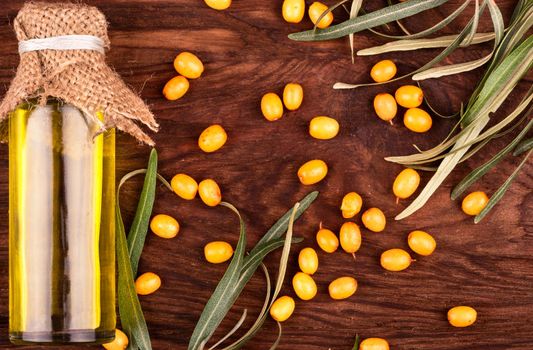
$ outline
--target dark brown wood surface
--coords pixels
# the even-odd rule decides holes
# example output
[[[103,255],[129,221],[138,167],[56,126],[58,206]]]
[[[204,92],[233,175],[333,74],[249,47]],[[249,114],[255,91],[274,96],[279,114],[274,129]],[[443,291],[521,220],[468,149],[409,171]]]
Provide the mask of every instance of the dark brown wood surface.
[[[392,180],[402,167],[383,161],[384,156],[414,153],[413,143],[425,149],[437,143],[451,129],[452,121],[434,117],[434,128],[422,136],[408,131],[398,118],[393,127],[375,117],[370,100],[380,91],[393,92],[401,83],[352,91],[334,91],[331,87],[335,81],[369,82],[368,70],[379,57],[358,57],[352,66],[347,39],[318,43],[299,43],[288,40],[286,34],[311,27],[308,19],[297,25],[285,23],[280,15],[281,1],[236,0],[229,10],[218,13],[199,0],[90,0],[107,15],[112,46],[107,60],[151,106],[162,127],[155,136],[160,159],[160,172],[169,179],[180,171],[199,179],[212,177],[221,185],[224,199],[239,207],[248,225],[249,248],[296,201],[313,189],[321,192],[318,199],[296,225],[296,234],[307,240],[293,250],[283,293],[295,296],[289,281],[297,270],[296,251],[307,245],[317,248],[314,237],[319,222],[336,231],[343,221],[338,208],[344,192],[357,191],[362,195],[365,207],[380,206],[389,218],[385,233],[363,232],[363,244],[355,262],[348,253],[319,254],[320,267],[315,276],[319,289],[318,297],[306,303],[298,300],[294,316],[283,325],[283,335],[279,349],[351,349],[354,336],[387,338],[393,350],[533,349],[533,204],[531,163],[525,167],[499,206],[478,226],[460,211],[460,203],[449,200],[450,189],[470,170],[490,158],[509,138],[495,140],[487,149],[460,165],[422,210],[400,222],[392,219],[409,201],[397,205],[391,191]],[[182,225],[178,238],[168,241],[149,234],[139,271],[156,271],[164,282],[159,292],[141,299],[155,349],[185,349],[199,315],[227,265],[210,265],[203,260],[203,245],[212,240],[226,240],[235,244],[239,234],[235,216],[225,208],[208,208],[198,200],[185,201],[159,188],[154,212],[174,215]],[[8,302],[7,146],[1,145],[0,152],[0,348],[7,348]],[[415,228],[432,232],[439,246],[431,257],[419,257],[408,270],[400,273],[385,272],[378,263],[381,251],[394,247],[407,248],[406,235]],[[455,112],[468,97],[483,70],[423,83],[427,98],[443,113]],[[185,50],[194,52],[205,62],[206,71],[200,79],[191,81],[191,88],[185,97],[175,102],[166,101],[160,93],[165,82],[176,74],[171,64],[176,54]],[[5,92],[18,63],[17,45],[11,22],[24,1],[4,0],[0,8],[0,95]],[[300,82],[306,91],[303,107],[270,124],[261,115],[259,107],[261,95],[269,91],[281,93],[285,83]],[[258,273],[252,280],[219,331],[228,330],[246,307],[250,315],[244,326],[249,326],[263,303],[265,279]],[[145,165],[150,149],[121,133],[117,142],[117,177]],[[199,133],[212,123],[221,123],[230,135],[227,144],[215,154],[205,154],[196,146]],[[312,139],[306,131],[308,120],[317,115],[330,115],[341,123],[340,135],[329,142]],[[324,159],[331,168],[326,180],[315,186],[302,186],[295,175],[302,162],[316,158]],[[330,280],[345,275],[355,276],[360,283],[356,295],[344,301],[332,301],[326,292]],[[451,328],[446,319],[447,309],[458,304],[472,305],[479,311],[478,321],[468,329]],[[511,156],[472,188],[494,192],[520,161]],[[414,31],[428,27],[454,10],[462,1],[453,0],[436,10],[419,15],[404,22]],[[438,51],[426,50],[414,53],[392,54],[401,73],[409,72],[432,58]],[[247,349],[268,349],[278,334],[276,324],[269,319]],[[126,221],[130,223],[141,182],[133,182],[125,188],[122,200]],[[490,51],[490,44],[460,50],[444,63],[475,59]],[[384,42],[375,36],[363,32],[355,36],[356,49]],[[531,84],[529,78],[509,100],[504,109],[509,110]],[[516,1],[498,0],[507,24]],[[468,19],[464,15],[442,32],[455,33]],[[279,257],[279,251],[265,260],[274,277]],[[491,30],[487,12],[481,30]],[[347,17],[342,11],[337,11],[337,21]],[[424,184],[431,174],[422,174]],[[371,2],[371,9],[382,4]]]

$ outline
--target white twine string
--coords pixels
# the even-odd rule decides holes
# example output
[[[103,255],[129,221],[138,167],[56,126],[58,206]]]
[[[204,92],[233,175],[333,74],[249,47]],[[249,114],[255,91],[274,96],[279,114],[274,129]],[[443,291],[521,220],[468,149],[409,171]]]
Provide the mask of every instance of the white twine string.
[[[97,51],[105,55],[104,43],[103,40],[98,37],[90,35],[64,35],[39,39],[31,39],[18,42],[20,55],[27,52],[45,50],[90,50]]]

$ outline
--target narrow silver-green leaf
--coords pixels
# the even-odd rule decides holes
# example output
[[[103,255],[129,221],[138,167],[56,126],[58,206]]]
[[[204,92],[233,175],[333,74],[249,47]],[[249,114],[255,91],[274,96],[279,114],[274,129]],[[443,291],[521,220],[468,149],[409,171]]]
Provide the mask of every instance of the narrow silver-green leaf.
[[[127,238],[128,249],[134,277],[137,273],[139,260],[143,249],[155,198],[155,193],[157,170],[157,153],[155,149],[152,149],[150,155],[146,173],[142,190],[138,203],[135,216]]]
[[[371,32],[379,36],[390,39],[398,40],[413,39],[417,39],[426,37],[444,28],[445,27],[461,14],[472,0],[467,0],[452,13],[441,21],[429,28],[417,33],[406,35],[392,35],[379,32],[371,28],[367,29]]]
[[[412,80],[419,81],[429,79],[439,78],[444,76],[448,76],[466,72],[474,70],[482,66],[488,62],[492,58],[492,53],[488,55],[479,59],[466,62],[439,67],[432,68],[420,73],[413,75]]]
[[[493,56],[489,66],[486,71],[484,76],[478,83],[467,106],[468,110],[475,101],[480,90],[484,85],[486,80],[495,68],[499,66],[503,59],[508,56],[508,54],[516,48],[533,24],[533,1],[527,0],[521,11],[517,8],[522,6],[520,2],[515,9],[519,12],[515,11],[516,17],[513,16],[513,20],[507,29],[505,34],[500,43]]]
[[[376,55],[390,52],[409,51],[423,49],[447,47],[456,40],[458,35],[448,35],[440,37],[423,39],[411,39],[394,41],[385,44],[364,49],[357,51],[357,56],[365,56]],[[477,44],[487,42],[493,40],[496,34],[492,33],[477,33],[474,37],[471,44]],[[464,40],[460,45],[460,47],[464,47]]]
[[[288,38],[298,41],[318,41],[335,39],[370,28],[378,26],[400,19],[412,16],[416,14],[441,5],[447,2],[447,0],[409,0],[395,5],[386,7],[382,9],[348,20],[340,24],[335,25],[328,28],[315,31],[313,30],[290,34]]]
[[[410,31],[404,26],[400,20],[397,20],[395,21],[398,26],[403,33],[408,36],[411,35]],[[390,6],[394,5],[393,1],[391,0],[387,0],[388,5]]]
[[[488,5],[493,23],[495,36],[494,44],[494,48],[490,54],[477,60],[455,64],[432,68],[426,70],[416,74],[411,78],[414,80],[422,80],[442,77],[470,71],[479,68],[489,61],[497,49],[504,34],[504,27],[503,18],[499,9],[493,0],[490,0],[485,3]],[[466,45],[470,45],[475,35],[480,15],[479,4],[478,0],[476,0],[476,10],[472,27],[468,36],[463,42]]]
[[[423,66],[412,72],[404,75],[403,76],[399,76],[385,82],[381,82],[358,84],[348,84],[340,82],[334,84],[333,89],[354,89],[360,87],[369,86],[373,86],[386,84],[403,79],[417,73],[422,72],[432,67],[444,59],[458,48],[465,38],[469,33],[473,25],[474,19],[472,18],[452,43],[442,51],[434,58]],[[480,11],[481,13],[485,6],[485,1]],[[415,1],[411,0],[408,2]]]
[[[350,9],[349,18],[351,19],[356,18],[361,8],[363,1],[364,0],[352,0],[352,4]],[[355,63],[354,56],[354,33],[350,33],[349,35],[349,39],[351,54],[352,63]]]
[[[477,30],[479,23],[479,18],[480,18],[479,14],[480,8],[479,4],[479,0],[475,0],[475,12],[473,18],[474,18],[474,22],[470,33],[465,39],[462,43],[466,46],[469,46],[471,43],[477,31]]]
[[[333,5],[328,7],[327,10],[326,10],[320,14],[320,15],[317,19],[315,24],[313,30],[316,31],[318,27],[318,25],[325,16],[326,16],[338,7],[342,5],[348,1],[349,0],[340,0],[340,1]]]
[[[262,316],[268,309],[270,302],[271,287],[271,283],[269,274],[268,270],[262,261],[260,265],[265,276],[266,284],[266,289],[264,302],[261,310],[256,320],[247,333],[234,342],[228,346],[225,347],[221,350],[235,350],[241,348],[241,343],[246,337],[249,332],[253,329],[260,326]]]
[[[129,256],[126,235],[117,196],[117,202],[115,208],[116,238],[116,247],[118,274],[118,305],[120,318],[123,331],[127,334],[130,339],[130,348],[135,349],[139,347],[144,350],[151,350],[151,343],[147,326],[135,288],[131,264]]]
[[[145,174],[147,173],[147,169],[138,169],[133,171],[132,171],[122,177],[120,181],[119,180],[118,190],[120,190],[123,185],[130,179],[138,175]],[[170,191],[173,192],[173,190],[170,183],[161,175],[158,172],[156,175],[158,180]]]
[[[464,125],[473,128],[460,136],[457,140],[452,150],[462,146],[476,138],[488,123],[489,119],[489,114],[497,110],[507,97],[517,83],[531,67],[533,60],[533,36],[530,36],[507,57],[490,75],[487,79],[485,85],[480,91],[471,107],[465,113],[463,121]],[[403,219],[415,212],[423,206],[455,167],[462,157],[468,150],[468,146],[459,152],[446,156],[440,164],[438,169],[422,191],[415,200],[396,217],[397,220]]]
[[[518,156],[527,151],[528,151],[533,148],[533,137],[525,140],[524,140],[519,144],[518,144],[513,152],[513,156]]]
[[[285,238],[285,242],[283,247],[282,254],[280,259],[279,268],[276,285],[274,290],[273,299],[275,299],[279,293],[282,287],[284,281],[287,265],[288,260],[290,252],[292,236],[293,236],[293,227],[296,213],[301,203],[296,203],[294,207],[290,218],[287,232]]]
[[[271,346],[269,349],[271,350],[275,350],[279,344],[281,339],[282,333],[282,327],[280,322],[276,322],[278,327],[278,335],[275,341]]]
[[[516,136],[514,140],[501,150],[487,162],[482,165],[474,170],[470,173],[457,185],[456,185],[451,194],[451,199],[453,200],[457,199],[460,195],[474,183],[483,176],[491,169],[504,159],[512,150],[527,134],[533,124],[533,120],[530,120],[524,129]]]
[[[238,340],[227,349],[235,350],[240,348],[246,344],[249,340],[253,338],[260,329],[267,317],[267,312],[275,301],[279,293],[284,282],[288,259],[290,251],[293,231],[293,225],[298,208],[300,204],[296,203],[292,211],[289,221],[288,229],[284,240],[284,244],[279,266],[277,280],[274,291],[267,308],[262,310],[253,326]]]
[[[198,350],[203,348],[218,325],[230,309],[266,255],[272,251],[284,245],[286,240],[280,238],[288,228],[293,211],[290,210],[278,220],[256,245],[249,254],[243,258],[238,278],[232,280],[231,288],[224,289],[224,293],[217,293],[218,290],[222,290],[222,279],[220,282],[201,315],[189,344],[189,350]],[[312,192],[302,200],[299,207],[294,212],[294,218],[299,217],[317,197],[318,192]],[[223,278],[224,279],[233,263],[240,245],[238,245],[231,263]],[[235,343],[225,348],[238,349],[242,343],[235,344]],[[295,238],[288,241],[292,243],[296,243],[301,241],[301,239]],[[241,225],[241,233],[239,243],[245,232]],[[217,315],[210,318],[207,316],[215,314]],[[226,203],[223,205],[230,206]]]
[[[485,208],[473,219],[476,224],[480,222],[493,208],[501,199],[509,188],[512,183],[524,165],[527,161],[533,150],[530,150],[519,165],[511,175],[505,182],[491,197]]]
[[[262,244],[269,241],[273,239],[280,238],[287,230],[290,218],[292,211],[292,207],[271,227],[259,241],[249,254],[252,255],[256,249],[260,249]],[[306,197],[299,201],[300,205],[296,212],[295,219],[298,219],[307,209],[314,201],[317,197],[319,193],[318,191],[314,191],[305,196]]]
[[[409,216],[424,206],[424,205],[444,180],[451,172],[464,154],[468,149],[465,148],[464,150],[445,157],[432,177],[421,192],[413,202],[399,214],[395,218],[396,220],[400,220]],[[467,133],[461,136],[457,141],[454,148],[459,147],[476,137],[489,122],[489,117],[486,116],[482,119],[477,120],[472,129]]]
[[[196,325],[188,345],[188,350],[202,350],[204,345],[209,340],[229,309],[233,305],[234,301],[230,292],[239,279],[244,258],[246,242],[246,231],[244,222],[238,210],[232,205],[222,201],[221,205],[230,209],[239,217],[240,229],[239,239],[232,259],[226,271],[206,305]]]
[[[247,316],[247,309],[244,309],[243,313],[238,321],[230,331],[217,342],[208,349],[208,350],[212,350],[214,349],[221,344],[232,335],[241,327]]]
[[[494,125],[483,132],[475,138],[459,147],[447,152],[444,151],[454,144],[461,135],[469,132],[473,125],[469,125],[456,135],[450,138],[436,147],[430,150],[421,152],[413,155],[400,157],[390,157],[384,158],[388,161],[410,166],[434,162],[454,153],[461,151],[463,148],[472,146],[479,142],[485,142],[499,133],[510,124],[530,105],[533,100],[533,87],[523,99],[520,104],[516,107],[514,111]],[[531,113],[533,109],[532,105],[525,114],[527,115]],[[505,96],[500,100],[505,100]]]
[[[360,339],[358,334],[356,334],[354,344],[352,348],[352,350],[359,350]]]
[[[508,55],[500,65],[492,71],[486,80],[484,86],[480,91],[471,107],[466,110],[462,125],[467,125],[473,121],[477,117],[496,111],[515,86],[530,69],[533,62],[533,36],[529,36],[526,40]]]

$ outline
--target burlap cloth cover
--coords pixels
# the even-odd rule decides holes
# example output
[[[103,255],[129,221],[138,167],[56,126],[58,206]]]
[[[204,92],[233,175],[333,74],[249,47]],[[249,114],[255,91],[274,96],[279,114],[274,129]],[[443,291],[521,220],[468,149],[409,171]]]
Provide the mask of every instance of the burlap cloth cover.
[[[23,53],[15,76],[0,106],[0,137],[5,142],[7,128],[5,124],[10,112],[22,102],[32,98],[38,98],[45,102],[47,97],[56,97],[79,108],[89,118],[100,124],[100,131],[115,127],[132,135],[146,144],[153,145],[152,139],[143,132],[136,122],[140,122],[154,131],[158,131],[158,125],[149,109],[139,97],[128,88],[116,72],[106,64],[104,55],[100,52],[88,50],[43,50]],[[99,37],[104,41],[106,49],[110,48],[107,32],[107,23],[104,16],[97,8],[80,4],[31,2],[25,4],[14,20],[14,28],[19,41],[37,38],[46,38],[61,35],[91,35]],[[104,112],[104,123],[100,122],[95,116],[98,111]]]

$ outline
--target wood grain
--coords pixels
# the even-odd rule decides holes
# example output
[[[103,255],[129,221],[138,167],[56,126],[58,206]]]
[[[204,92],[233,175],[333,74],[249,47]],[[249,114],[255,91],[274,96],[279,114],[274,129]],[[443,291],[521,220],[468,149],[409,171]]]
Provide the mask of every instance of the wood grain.
[[[320,267],[315,277],[320,291],[312,302],[297,301],[296,313],[283,326],[283,336],[279,349],[350,349],[355,335],[387,337],[394,350],[474,350],[533,349],[533,221],[532,166],[528,163],[508,192],[504,201],[478,226],[460,212],[460,203],[449,201],[451,187],[505,144],[506,139],[495,140],[486,150],[461,165],[421,211],[398,223],[391,218],[408,204],[404,200],[397,206],[391,192],[392,180],[401,167],[383,161],[384,156],[412,153],[412,143],[426,149],[445,136],[454,122],[435,117],[432,131],[416,136],[397,123],[392,127],[375,118],[370,101],[380,91],[392,92],[401,84],[350,91],[332,91],[334,81],[367,82],[369,69],[378,58],[358,58],[352,66],[347,39],[318,43],[295,43],[285,37],[289,33],[311,27],[307,19],[297,25],[285,24],[280,15],[281,1],[236,0],[228,11],[218,12],[208,8],[199,0],[90,0],[108,16],[112,49],[108,54],[108,61],[151,106],[162,126],[155,138],[160,156],[160,172],[169,179],[177,172],[185,172],[198,179],[212,177],[221,185],[224,198],[240,208],[248,226],[249,247],[296,201],[315,188],[321,192],[319,199],[297,223],[295,234],[307,238],[299,247],[316,246],[314,235],[319,222],[335,230],[343,223],[338,208],[344,192],[357,191],[364,197],[364,207],[377,206],[383,209],[389,219],[385,233],[364,232],[363,244],[355,262],[350,255],[339,252],[329,255],[319,251]],[[235,217],[225,208],[208,208],[199,201],[184,201],[160,188],[154,212],[170,214],[178,218],[182,226],[179,236],[170,242],[149,234],[139,270],[157,272],[163,279],[163,287],[154,295],[141,297],[155,349],[184,349],[203,307],[226,267],[206,264],[201,253],[204,244],[212,240],[237,241],[238,228]],[[0,348],[7,348],[8,301],[7,146],[0,148],[0,314]],[[404,273],[389,273],[379,267],[379,254],[391,247],[407,248],[406,235],[416,228],[433,233],[439,245],[432,257],[421,257]],[[468,98],[482,70],[422,83],[427,96],[438,110],[451,114]],[[163,100],[160,90],[166,81],[176,74],[171,64],[176,54],[184,50],[195,52],[207,66],[203,78],[192,81],[189,93],[176,103]],[[24,1],[4,0],[0,9],[0,95],[6,90],[18,62],[17,43],[10,24]],[[281,93],[285,82],[301,82],[306,92],[303,106],[274,123],[267,123],[260,114],[259,103],[262,94],[271,91]],[[119,135],[117,145],[117,177],[145,165],[150,151],[127,135]],[[249,326],[261,305],[264,291],[264,278],[258,274],[252,280],[219,331],[230,329],[245,307],[250,311]],[[197,148],[196,139],[205,126],[220,122],[230,135],[228,143],[215,154],[204,154]],[[331,168],[326,181],[306,188],[298,183],[295,171],[305,160],[323,158]],[[342,127],[338,137],[329,141],[311,140],[306,131],[308,121],[317,114],[337,117]],[[327,294],[327,283],[343,274],[357,277],[360,286],[355,296],[345,301],[332,301]],[[473,305],[480,315],[475,325],[466,329],[452,329],[446,321],[446,309],[459,304]],[[511,156],[472,188],[494,192],[520,161]],[[452,0],[442,7],[404,22],[413,32],[428,27],[454,10],[462,1]],[[396,60],[401,73],[415,69],[436,55],[436,50],[424,50],[416,53],[388,55]],[[247,349],[267,349],[276,337],[277,328],[270,319]],[[126,185],[122,200],[126,221],[130,222],[141,183]],[[456,52],[445,63],[458,62],[477,58],[491,50],[489,44]],[[355,36],[356,49],[384,42],[364,32]],[[296,254],[292,254],[283,293],[294,295],[289,280],[297,270]],[[531,83],[531,76],[507,102],[504,111],[518,101]],[[516,1],[502,0],[498,1],[507,22]],[[468,21],[463,16],[442,32],[454,33]],[[279,251],[266,259],[271,271],[275,271],[279,257]],[[479,30],[491,30],[487,13]],[[370,9],[379,7],[383,2],[372,2]],[[336,21],[347,17],[339,10]],[[422,178],[426,182],[431,174],[423,173]]]

